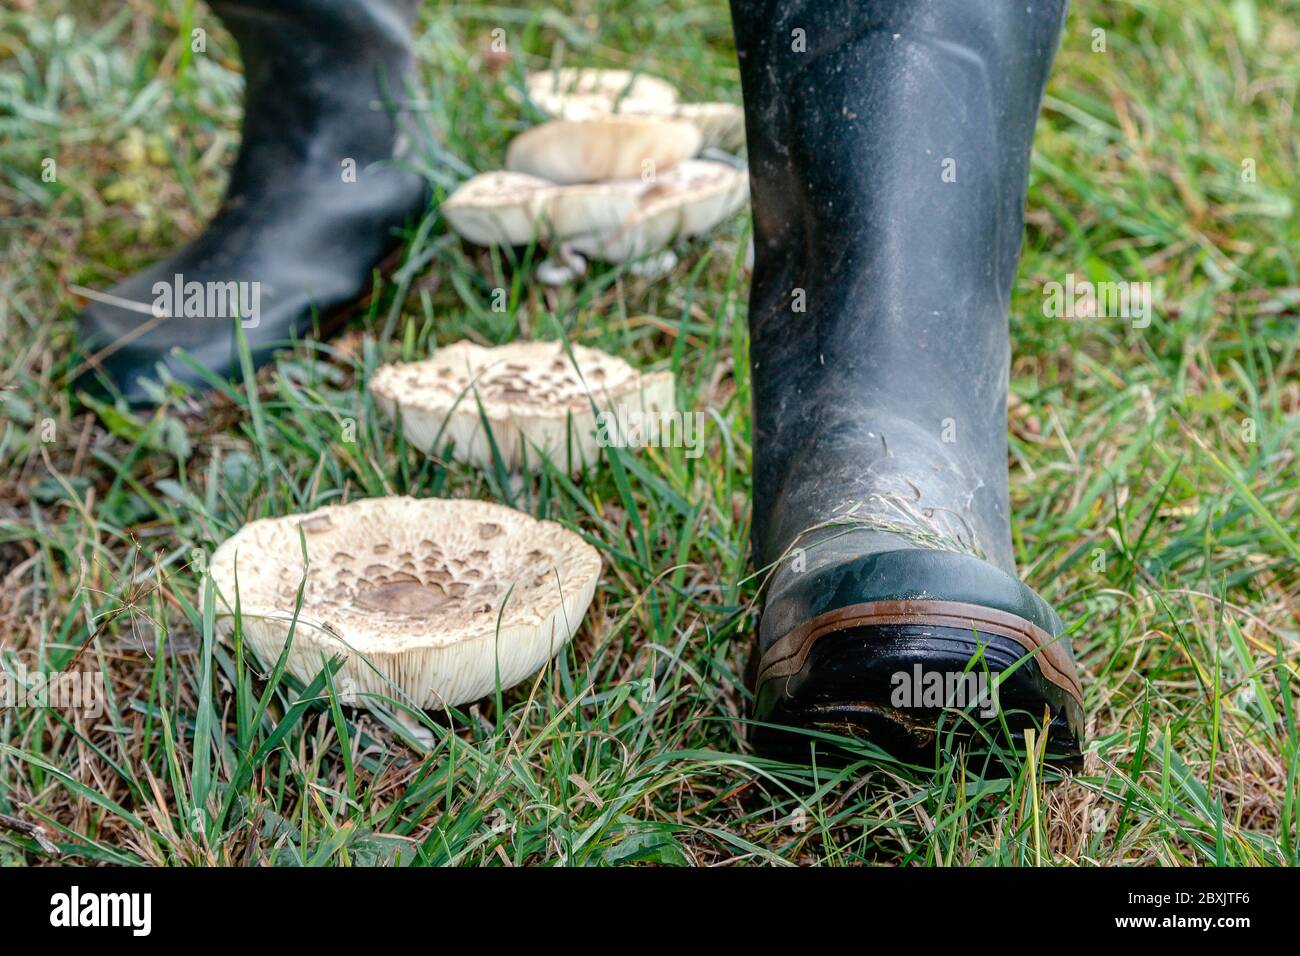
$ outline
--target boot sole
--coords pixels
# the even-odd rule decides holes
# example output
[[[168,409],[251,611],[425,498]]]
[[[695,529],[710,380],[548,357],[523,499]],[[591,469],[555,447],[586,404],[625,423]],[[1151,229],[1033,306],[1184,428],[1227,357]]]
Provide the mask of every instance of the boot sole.
[[[1065,768],[1080,765],[1083,733],[1082,691],[1064,643],[1030,621],[1004,611],[958,602],[931,600],[890,600],[851,605],[815,617],[775,642],[761,658],[750,662],[751,685],[754,689],[756,726],[750,736],[757,750],[776,756],[807,755],[811,739],[802,729],[871,741],[897,756],[916,759],[932,752],[940,735],[973,747],[990,737],[1002,748],[1012,747],[1024,755],[1024,730],[1042,723],[1045,708],[1052,715],[1047,727],[1048,762]],[[996,688],[996,713],[988,714],[986,704],[943,698],[899,706],[900,683],[936,672],[945,680],[970,681],[970,675]]]

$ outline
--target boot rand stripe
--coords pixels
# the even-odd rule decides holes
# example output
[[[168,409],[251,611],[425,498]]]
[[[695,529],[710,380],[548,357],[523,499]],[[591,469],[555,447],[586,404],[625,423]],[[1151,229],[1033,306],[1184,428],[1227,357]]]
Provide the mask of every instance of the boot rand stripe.
[[[760,662],[758,682],[791,676],[801,669],[812,645],[823,636],[859,627],[877,625],[927,625],[994,634],[1014,640],[1032,654],[1045,678],[1071,695],[1082,706],[1082,690],[1074,665],[1061,641],[1031,622],[1006,612],[971,604],[937,600],[890,600],[851,605],[822,614],[791,631],[772,645]]]

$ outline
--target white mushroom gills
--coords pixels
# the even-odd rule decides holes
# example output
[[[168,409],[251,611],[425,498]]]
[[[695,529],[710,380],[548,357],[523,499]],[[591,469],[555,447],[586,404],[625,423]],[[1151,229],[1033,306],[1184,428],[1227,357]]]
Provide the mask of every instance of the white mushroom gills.
[[[304,595],[286,668],[300,681],[310,682],[329,658],[343,658],[333,683],[348,703],[365,703],[373,694],[425,709],[440,709],[474,701],[495,691],[499,672],[501,688],[509,688],[535,674],[574,636],[592,600],[602,564],[597,551],[571,531],[507,507],[483,501],[386,497],[323,508],[311,513],[251,522],[217,548],[209,570],[219,593],[218,631],[226,641],[232,638],[237,578],[243,638],[266,666],[275,664],[288,637],[300,583]]]
[[[442,347],[428,360],[383,366],[374,373],[369,388],[381,410],[393,419],[400,416],[406,440],[426,453],[441,454],[450,443],[453,459],[486,469],[494,468],[493,441],[507,470],[513,472],[544,457],[559,469],[573,473],[598,460],[602,451],[598,414],[618,415],[620,409],[645,414],[672,413],[675,409],[674,383],[671,372],[642,373],[621,359],[593,348],[554,342],[519,342],[491,348],[464,341]]]

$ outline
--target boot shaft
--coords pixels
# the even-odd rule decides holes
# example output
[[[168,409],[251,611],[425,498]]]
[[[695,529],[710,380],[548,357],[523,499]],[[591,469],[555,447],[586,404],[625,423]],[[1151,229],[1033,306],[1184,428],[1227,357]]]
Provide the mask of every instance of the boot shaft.
[[[755,205],[756,256],[779,259],[800,248],[831,257],[863,252],[878,266],[882,283],[976,251],[985,252],[994,286],[1008,289],[1016,267],[1030,145],[1041,98],[1067,8],[1066,0],[1049,0],[1029,6],[993,0],[731,0],[749,126],[748,139]],[[917,237],[904,262],[886,261],[887,249],[855,250],[869,225],[901,238]]]
[[[243,65],[246,91],[241,153],[231,175],[231,194],[257,193],[264,183],[275,181],[272,166],[315,166],[322,173],[337,174],[344,159],[354,160],[358,169],[393,158],[400,131],[400,111],[408,98],[412,71],[411,34],[420,0],[245,0],[213,0],[210,6],[237,41]]]
[[[1064,0],[1017,4],[1002,0],[732,0],[746,108],[756,252],[750,319],[755,402],[755,552],[761,565],[777,559],[808,526],[848,512],[861,516],[899,509],[914,512],[917,538],[930,535],[1012,570],[1006,483],[1005,404],[1009,358],[1007,307],[1018,256],[1031,137],[1066,6]]]

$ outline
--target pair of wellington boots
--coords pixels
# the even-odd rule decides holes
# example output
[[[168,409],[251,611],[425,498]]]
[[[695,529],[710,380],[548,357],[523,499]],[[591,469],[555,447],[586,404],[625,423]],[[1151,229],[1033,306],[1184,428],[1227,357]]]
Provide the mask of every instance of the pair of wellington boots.
[[[869,739],[897,755],[924,755],[943,732],[1020,748],[1027,727],[1038,727],[1053,761],[1077,763],[1083,731],[1082,692],[1058,614],[1017,578],[1010,531],[1007,477],[1008,299],[1018,259],[1029,153],[1039,103],[1065,13],[1065,0],[801,0],[731,0],[746,112],[756,251],[749,316],[754,407],[753,554],[764,577],[764,603],[751,665],[755,745],[764,751],[806,756],[812,742],[845,736]],[[243,140],[225,200],[209,228],[188,246],[98,298],[81,317],[80,340],[89,358],[86,384],[147,404],[167,378],[198,386],[208,374],[231,377],[240,366],[236,324],[230,317],[161,315],[150,306],[157,283],[258,283],[258,309],[239,315],[255,366],[296,337],[327,333],[370,289],[375,271],[400,250],[399,230],[427,208],[427,184],[402,164],[401,104],[408,94],[415,0],[281,0],[255,4],[211,2],[239,43],[247,80]]]

